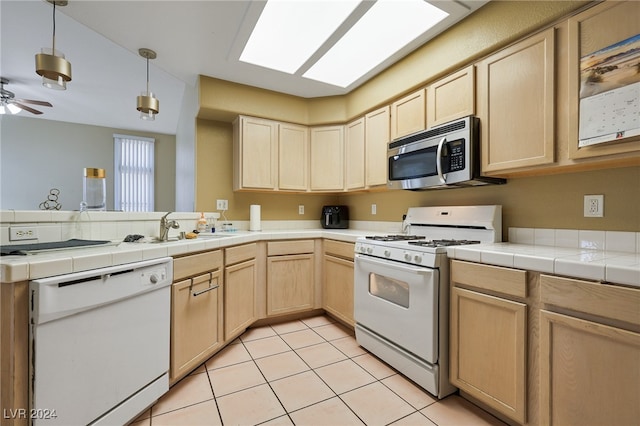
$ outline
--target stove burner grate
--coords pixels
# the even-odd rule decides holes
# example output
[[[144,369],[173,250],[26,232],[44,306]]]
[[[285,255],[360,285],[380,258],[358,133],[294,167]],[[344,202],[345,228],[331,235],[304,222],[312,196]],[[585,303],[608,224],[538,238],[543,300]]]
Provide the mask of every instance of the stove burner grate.
[[[398,235],[375,236],[366,236],[366,239],[378,241],[402,241],[419,240],[423,240],[427,237],[415,235],[406,235],[396,234]]]
[[[439,240],[415,241],[408,241],[409,244],[418,246],[435,248],[436,247],[443,247],[461,245],[479,244],[482,241],[472,240],[464,240],[444,239]]]

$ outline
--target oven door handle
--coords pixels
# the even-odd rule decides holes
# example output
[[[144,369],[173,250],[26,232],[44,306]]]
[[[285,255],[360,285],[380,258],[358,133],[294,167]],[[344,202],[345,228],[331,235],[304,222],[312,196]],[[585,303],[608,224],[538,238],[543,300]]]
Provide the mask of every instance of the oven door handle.
[[[401,262],[389,261],[379,259],[365,255],[355,254],[356,261],[384,267],[394,269],[400,271],[407,272],[424,275],[433,273],[433,269],[428,267],[419,267],[407,264]]]
[[[444,145],[446,141],[446,137],[443,137],[438,144],[436,155],[436,168],[439,179],[442,184],[446,184],[446,174],[442,174],[442,151],[444,147]]]

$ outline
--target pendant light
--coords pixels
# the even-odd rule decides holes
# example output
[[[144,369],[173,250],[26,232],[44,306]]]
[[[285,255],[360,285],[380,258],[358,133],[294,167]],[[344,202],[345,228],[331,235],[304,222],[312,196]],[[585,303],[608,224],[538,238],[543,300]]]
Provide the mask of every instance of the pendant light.
[[[137,110],[140,111],[140,118],[144,120],[148,120],[152,121],[155,120],[155,116],[159,113],[159,101],[149,89],[149,60],[157,58],[156,52],[150,49],[142,48],[139,51],[140,56],[146,58],[146,92],[142,92],[142,94],[137,97]]]
[[[53,25],[52,48],[42,48],[40,53],[35,55],[36,73],[43,77],[43,84],[45,87],[57,90],[66,90],[66,83],[72,79],[71,74],[71,64],[65,59],[65,55],[61,52],[55,49],[55,33],[56,29],[55,20],[55,16],[56,6],[67,6],[68,0],[46,0],[53,5]]]

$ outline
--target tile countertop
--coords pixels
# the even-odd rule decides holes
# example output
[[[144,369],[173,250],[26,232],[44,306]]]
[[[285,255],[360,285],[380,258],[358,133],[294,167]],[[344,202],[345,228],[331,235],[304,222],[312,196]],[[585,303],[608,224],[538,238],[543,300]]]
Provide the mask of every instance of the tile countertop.
[[[540,272],[612,283],[640,287],[640,254],[621,251],[547,246],[531,244],[505,243],[492,243],[464,246],[448,247],[447,252],[449,257],[455,259]]]
[[[263,240],[314,238],[325,238],[354,243],[359,236],[387,233],[352,229],[338,230],[316,229],[304,229],[302,230],[276,230],[253,232],[246,231],[212,234],[213,235],[224,235],[219,237],[207,236],[164,243],[120,243],[98,246],[50,251],[24,256],[3,256],[0,260],[0,274],[2,283],[8,283],[42,278],[152,259],[226,247]]]

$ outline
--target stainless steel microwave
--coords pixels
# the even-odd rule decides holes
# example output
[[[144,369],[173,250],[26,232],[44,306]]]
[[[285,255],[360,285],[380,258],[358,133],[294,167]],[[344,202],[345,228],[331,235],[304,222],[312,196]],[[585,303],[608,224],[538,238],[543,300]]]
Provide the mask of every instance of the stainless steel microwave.
[[[388,153],[388,187],[396,189],[419,190],[477,186],[491,184],[502,184],[506,182],[504,179],[480,176],[479,118],[472,116],[467,117],[396,139],[389,144]]]

